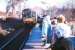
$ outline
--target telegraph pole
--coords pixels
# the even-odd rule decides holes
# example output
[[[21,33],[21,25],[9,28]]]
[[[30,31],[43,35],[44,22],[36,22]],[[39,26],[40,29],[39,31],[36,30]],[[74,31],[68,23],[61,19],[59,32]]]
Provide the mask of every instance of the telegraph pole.
[[[73,19],[73,0],[72,1],[72,21]]]

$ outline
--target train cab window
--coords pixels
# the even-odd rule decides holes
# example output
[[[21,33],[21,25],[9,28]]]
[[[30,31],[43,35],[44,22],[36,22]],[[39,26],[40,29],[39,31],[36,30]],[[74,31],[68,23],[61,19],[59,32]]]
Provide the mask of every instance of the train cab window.
[[[31,10],[29,9],[24,9],[22,12],[22,17],[31,18],[32,14],[31,16]]]

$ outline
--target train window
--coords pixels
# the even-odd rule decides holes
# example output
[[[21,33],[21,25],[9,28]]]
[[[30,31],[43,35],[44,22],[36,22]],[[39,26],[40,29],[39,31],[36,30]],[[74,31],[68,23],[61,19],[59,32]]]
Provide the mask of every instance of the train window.
[[[24,9],[22,12],[22,17],[31,18],[32,14],[31,16],[31,10],[29,9]]]
[[[24,9],[22,12],[22,17],[31,18],[31,17],[35,17],[36,16],[36,12],[35,12],[30,9]]]

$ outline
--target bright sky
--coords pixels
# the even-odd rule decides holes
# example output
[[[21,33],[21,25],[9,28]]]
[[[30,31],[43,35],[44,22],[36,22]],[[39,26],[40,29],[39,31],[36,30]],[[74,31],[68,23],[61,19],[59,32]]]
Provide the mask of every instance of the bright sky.
[[[62,8],[62,6],[66,3],[67,3],[68,0],[29,0],[26,2],[26,6],[30,8],[37,7],[44,8],[42,9],[47,9],[49,7],[56,6],[60,8]],[[6,6],[7,4],[7,0],[0,0],[0,11],[5,11]],[[46,3],[48,4],[43,4],[40,2]],[[69,0],[69,1],[70,1],[71,0]]]
[[[67,0],[29,0],[27,3],[29,7],[39,6],[39,7],[42,7],[42,6],[45,7],[45,6],[49,6],[52,7],[52,6],[62,7]],[[48,4],[41,4],[41,1],[42,1]],[[44,5],[44,6],[43,5]]]
[[[7,3],[6,2],[8,1],[4,0],[0,0],[0,11],[5,11],[3,12],[7,11],[5,10]]]

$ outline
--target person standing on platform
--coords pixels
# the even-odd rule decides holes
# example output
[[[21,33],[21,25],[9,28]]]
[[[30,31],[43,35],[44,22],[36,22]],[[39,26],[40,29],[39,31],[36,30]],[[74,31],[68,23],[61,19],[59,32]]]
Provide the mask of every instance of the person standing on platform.
[[[42,28],[42,41],[44,48],[46,48],[50,47],[51,43],[50,45],[51,39],[51,23],[50,16],[46,14],[45,15],[44,19],[43,17]]]
[[[56,28],[56,34],[58,39],[57,39],[55,43],[55,48],[54,46],[53,50],[62,50],[60,49],[65,50],[74,50],[72,40],[71,41],[72,36],[72,32],[70,26],[64,23],[65,21],[65,17],[63,15],[59,15],[57,18],[57,23],[58,21]]]

